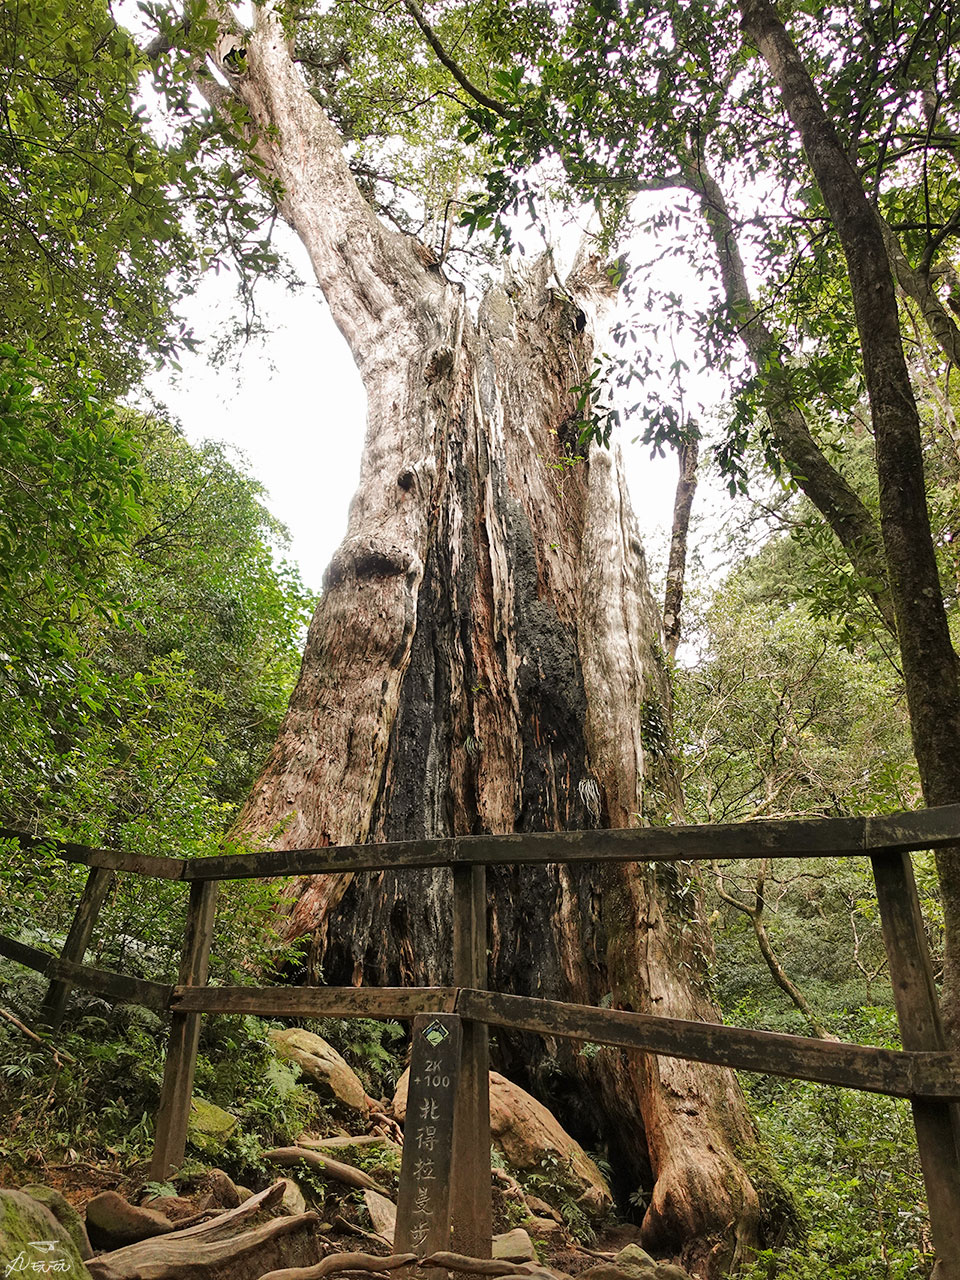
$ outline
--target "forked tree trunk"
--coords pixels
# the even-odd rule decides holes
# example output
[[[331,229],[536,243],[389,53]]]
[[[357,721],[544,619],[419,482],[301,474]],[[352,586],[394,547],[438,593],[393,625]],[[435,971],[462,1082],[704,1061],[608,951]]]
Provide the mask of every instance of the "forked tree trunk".
[[[231,77],[259,135],[259,156],[284,187],[282,212],[304,241],[328,303],[355,356],[368,395],[368,426],[359,487],[308,638],[301,674],[273,752],[242,814],[241,827],[264,836],[282,823],[277,846],[310,846],[475,833],[631,826],[671,808],[670,697],[658,611],[648,588],[643,553],[616,456],[597,449],[577,462],[577,415],[571,390],[591,369],[593,328],[611,293],[599,263],[583,260],[560,290],[547,260],[486,296],[475,321],[461,292],[423,264],[415,242],[383,227],[359,194],[342,157],[340,139],[299,78],[278,22],[261,9],[242,77]],[[757,1239],[757,1198],[736,1154],[753,1134],[733,1074],[687,1063],[604,1050],[591,1058],[557,1044],[499,1039],[508,1073],[530,1077],[578,1133],[607,1147],[626,1184],[650,1190],[644,1238],[706,1271]],[[682,868],[614,867],[598,870],[556,866],[490,872],[491,984],[501,990],[716,1021],[703,984],[710,939],[699,917],[699,889]],[[328,983],[449,982],[451,922],[449,871],[312,878],[298,885],[289,929],[312,937],[314,958]]]

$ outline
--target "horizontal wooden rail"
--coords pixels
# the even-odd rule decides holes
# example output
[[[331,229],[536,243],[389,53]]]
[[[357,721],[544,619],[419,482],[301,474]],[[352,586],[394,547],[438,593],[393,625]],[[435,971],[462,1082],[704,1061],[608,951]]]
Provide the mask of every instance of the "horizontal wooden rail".
[[[458,989],[453,987],[398,988],[326,987],[178,987],[172,991],[171,1008],[178,1012],[219,1013],[240,1013],[270,1017],[365,1017],[411,1019],[421,1013],[454,1013]]]
[[[135,1004],[157,1010],[165,1010],[170,1007],[173,985],[122,975],[114,972],[64,960],[45,951],[0,935],[0,955],[42,974],[49,979],[64,979],[77,986],[101,996],[115,1003]]]
[[[230,879],[456,865],[507,865],[619,861],[692,861],[718,858],[856,856],[878,849],[908,851],[960,842],[960,804],[878,818],[851,818],[752,822],[737,824],[468,836],[418,841],[228,855],[195,859],[186,863],[186,879]]]
[[[0,954],[53,978],[63,978],[108,1000],[181,1013],[225,1013],[280,1017],[372,1017],[410,1019],[420,1013],[455,1013],[475,1022],[703,1062],[726,1067],[860,1089],[892,1096],[960,1100],[960,1057],[947,1051],[909,1052],[703,1023],[456,987],[425,987],[417,988],[176,986],[128,977],[109,971],[63,961],[37,948],[0,936]]]
[[[634,1013],[468,989],[462,989],[455,1010],[464,1018],[504,1027],[625,1048],[738,1069],[853,1088],[900,1097],[929,1097],[960,1100],[960,1058],[948,1052],[906,1052]]]
[[[149,878],[173,880],[182,880],[188,860],[166,856],[134,854],[118,850],[90,847],[72,842],[58,841],[26,834],[12,829],[0,828],[0,838],[16,840],[24,850],[47,850],[63,861],[114,871],[123,871]]]
[[[486,866],[561,863],[691,861],[719,858],[795,858],[860,856],[880,851],[906,852],[960,843],[960,804],[876,817],[764,820],[747,823],[450,837],[429,840],[231,854],[188,859],[133,854],[47,840],[0,828],[0,836],[18,840],[23,848],[45,847],[67,861],[154,878],[185,881],[266,878],[351,871],[391,870],[466,865]]]

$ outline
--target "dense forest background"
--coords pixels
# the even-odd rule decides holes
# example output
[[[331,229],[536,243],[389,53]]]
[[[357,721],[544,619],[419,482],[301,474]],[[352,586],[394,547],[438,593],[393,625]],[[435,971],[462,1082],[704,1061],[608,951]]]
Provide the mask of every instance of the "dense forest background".
[[[803,432],[872,528],[880,517],[871,425],[840,253],[819,193],[784,140],[768,87],[715,14],[645,10],[572,5],[557,46],[553,14],[536,5],[481,4],[468,22],[454,4],[428,22],[409,0],[406,15],[350,3],[295,13],[304,74],[347,140],[354,171],[383,215],[417,235],[439,266],[475,288],[543,198],[597,210],[594,233],[626,301],[608,355],[584,376],[582,440],[559,467],[557,484],[613,426],[699,462],[731,491],[724,510],[692,519],[671,725],[645,724],[649,752],[669,753],[683,781],[683,802],[654,796],[642,821],[712,822],[889,812],[923,802],[888,594],[859,534],[849,539],[824,510]],[[193,91],[198,52],[217,35],[199,7],[187,25],[158,6],[142,6],[156,31],[138,44],[99,0],[24,2],[0,10],[0,166],[0,315],[0,826],[57,838],[194,857],[220,850],[276,736],[297,673],[314,598],[284,556],[285,535],[244,463],[218,442],[192,446],[162,409],[133,408],[145,369],[194,343],[182,310],[205,270],[231,268],[240,286],[242,332],[253,328],[256,276],[281,269],[269,236],[277,192],[251,159],[240,119],[202,107]],[[927,498],[946,611],[957,634],[960,433],[951,329],[930,324],[931,291],[947,326],[959,308],[953,237],[960,231],[955,57],[949,17],[907,8],[892,31],[878,5],[839,9],[818,35],[812,6],[789,6],[807,56],[876,204],[902,241],[901,330],[920,411]],[[766,1247],[750,1276],[908,1277],[928,1274],[930,1246],[909,1110],[888,1099],[757,1077],[744,1080],[765,1153],[750,1171],[763,1199]],[[896,1046],[897,1027],[869,871],[855,863],[716,863],[704,883],[715,942],[709,981],[726,1019],[746,1025]],[[11,1170],[68,1160],[133,1165],[148,1152],[162,1066],[160,1020],[77,997],[54,1056],[0,1021],[0,1162]],[[310,1104],[270,1071],[263,1022],[208,1019],[197,1086],[242,1115],[245,1137],[231,1154],[237,1175],[256,1167],[260,1148],[296,1132]],[[93,946],[97,962],[158,978],[174,973],[183,904],[178,894],[118,881]],[[78,873],[8,843],[0,868],[2,931],[55,951],[62,941],[82,882]],[[276,885],[231,889],[218,918],[217,972],[243,983],[265,965],[295,978],[305,956],[277,936]],[[381,1092],[402,1070],[403,1034],[396,1025],[325,1023],[323,1031]],[[730,377],[731,397],[710,421],[686,407],[670,326],[692,332],[701,359]],[[639,230],[712,282],[707,305],[652,283],[627,256]],[[943,965],[943,909],[932,857],[914,859],[935,963]],[[4,1007],[23,1018],[36,1008],[40,983],[3,963]],[[773,191],[773,213],[729,208],[717,184]],[[216,106],[220,82],[207,74],[206,98]],[[618,1208],[643,1212],[637,1188]]]

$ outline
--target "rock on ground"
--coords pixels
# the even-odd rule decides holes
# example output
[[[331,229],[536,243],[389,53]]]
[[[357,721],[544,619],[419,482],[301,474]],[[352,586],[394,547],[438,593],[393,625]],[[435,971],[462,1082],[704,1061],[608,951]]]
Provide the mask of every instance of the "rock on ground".
[[[112,1249],[172,1232],[175,1227],[165,1215],[153,1209],[131,1205],[115,1191],[105,1191],[89,1200],[86,1209],[86,1222],[91,1241],[98,1248]]]
[[[53,1273],[71,1280],[91,1280],[90,1275],[70,1235],[46,1206],[27,1194],[17,1191],[0,1191],[0,1275],[36,1275],[51,1272],[51,1264],[58,1264],[58,1270]]]
[[[618,1252],[614,1260],[615,1265],[625,1272],[633,1272],[639,1277],[647,1273],[653,1268],[657,1266],[657,1261],[638,1244],[632,1243],[627,1245]]]
[[[279,1211],[283,1214],[290,1216],[297,1216],[306,1212],[306,1199],[297,1182],[289,1176],[281,1179],[284,1189],[282,1199],[279,1206]]]
[[[490,1119],[492,1139],[512,1167],[521,1170],[536,1168],[545,1157],[554,1157],[567,1173],[569,1180],[584,1199],[584,1206],[592,1215],[603,1216],[612,1206],[613,1201],[609,1186],[599,1169],[582,1148],[562,1127],[550,1111],[523,1089],[496,1072],[490,1072]],[[399,1081],[393,1101],[394,1114],[401,1122],[405,1113],[409,1071]]]
[[[77,1249],[80,1258],[85,1261],[92,1257],[92,1250],[81,1215],[66,1199],[62,1194],[54,1189],[41,1185],[32,1184],[21,1187],[21,1191],[45,1206],[68,1233]]]
[[[332,1096],[345,1106],[364,1115],[370,1110],[371,1102],[359,1078],[337,1051],[319,1036],[299,1027],[269,1031],[269,1038],[279,1057],[296,1063],[305,1077],[322,1091]]]
[[[219,1153],[238,1126],[237,1118],[222,1108],[194,1095],[191,1101],[187,1133],[188,1139],[194,1147],[205,1154],[212,1155]]]
[[[671,1263],[658,1262],[640,1249],[630,1245],[631,1255],[621,1264],[619,1254],[614,1261],[601,1263],[580,1273],[578,1280],[693,1280],[687,1271]],[[641,1253],[645,1261],[640,1259]]]
[[[536,1253],[529,1235],[525,1229],[517,1227],[510,1231],[493,1236],[492,1244],[492,1255],[494,1259],[519,1263],[536,1261]]]
[[[373,1190],[368,1189],[363,1192],[365,1204],[375,1232],[389,1242],[392,1248],[395,1233],[397,1212],[396,1207],[390,1199]]]
[[[533,1217],[526,1222],[527,1229],[533,1236],[542,1237],[557,1234],[562,1234],[564,1228],[552,1217]]]

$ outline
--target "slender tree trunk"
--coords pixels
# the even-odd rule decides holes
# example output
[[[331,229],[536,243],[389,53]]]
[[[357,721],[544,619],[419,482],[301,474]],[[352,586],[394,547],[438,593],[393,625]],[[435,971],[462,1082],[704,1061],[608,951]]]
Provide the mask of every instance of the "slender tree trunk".
[[[827,460],[810,430],[804,413],[789,393],[790,380],[774,336],[764,323],[751,296],[733,222],[723,192],[701,158],[689,157],[684,169],[687,185],[700,196],[702,210],[716,250],[727,307],[740,321],[739,333],[753,365],[761,374],[775,368],[782,376],[771,379],[765,406],[776,449],[806,496],[818,508],[842,546],[887,629],[895,636],[896,626],[881,533],[865,504],[840,472]]]
[[[609,299],[608,277],[597,262],[583,259],[566,282],[570,297],[550,288],[546,262],[487,294],[475,321],[461,292],[424,264],[414,242],[383,227],[362,199],[342,157],[340,139],[298,76],[279,22],[264,6],[232,89],[247,109],[260,161],[283,187],[282,212],[304,241],[331,309],[353,352],[369,395],[367,438],[346,537],[327,570],[324,593],[309,631],[302,671],[272,754],[242,814],[241,826],[290,847],[474,833],[633,825],[654,809],[665,818],[677,800],[670,756],[670,695],[659,620],[617,456],[598,449],[576,464],[578,412],[569,388],[583,381],[592,359],[592,331]],[[501,1037],[498,1052],[509,1073],[526,1076],[580,1135],[607,1148],[627,1187],[649,1189],[643,1236],[652,1247],[675,1252],[706,1275],[756,1242],[758,1200],[736,1154],[754,1136],[733,1074],[679,1061],[605,1051],[589,1059],[558,1043]],[[699,914],[699,887],[677,868],[583,868],[498,869],[489,875],[491,981],[498,989],[708,1020],[718,1018],[703,985],[711,942]],[[291,934],[311,936],[314,962],[329,983],[449,981],[450,876],[440,872],[316,877],[299,883],[289,919]]]
[[[752,902],[744,901],[726,890],[724,873],[718,862],[711,863],[717,893],[723,902],[749,918],[762,956],[775,982],[807,1020],[814,1035],[822,1039],[837,1040],[828,1030],[800,989],[788,975],[774,949],[769,937],[764,920],[765,905],[765,885],[769,862],[764,858],[759,865],[756,875]]]
[[[897,626],[915,752],[927,805],[938,805],[960,801],[960,698],[956,657],[950,639],[927,508],[919,418],[902,346],[896,295],[882,230],[794,45],[770,0],[744,0],[741,6],[743,28],[767,62],[788,113],[798,132],[842,245],[847,262],[875,434],[882,532]],[[945,916],[945,965],[942,999],[945,1018],[954,1043],[960,1047],[960,850],[941,850],[937,859]]]
[[[679,474],[675,495],[673,521],[665,589],[663,621],[667,655],[673,662],[681,639],[681,615],[687,559],[689,526],[697,485],[697,472],[699,457],[699,440],[695,436],[682,443],[678,450]]]

